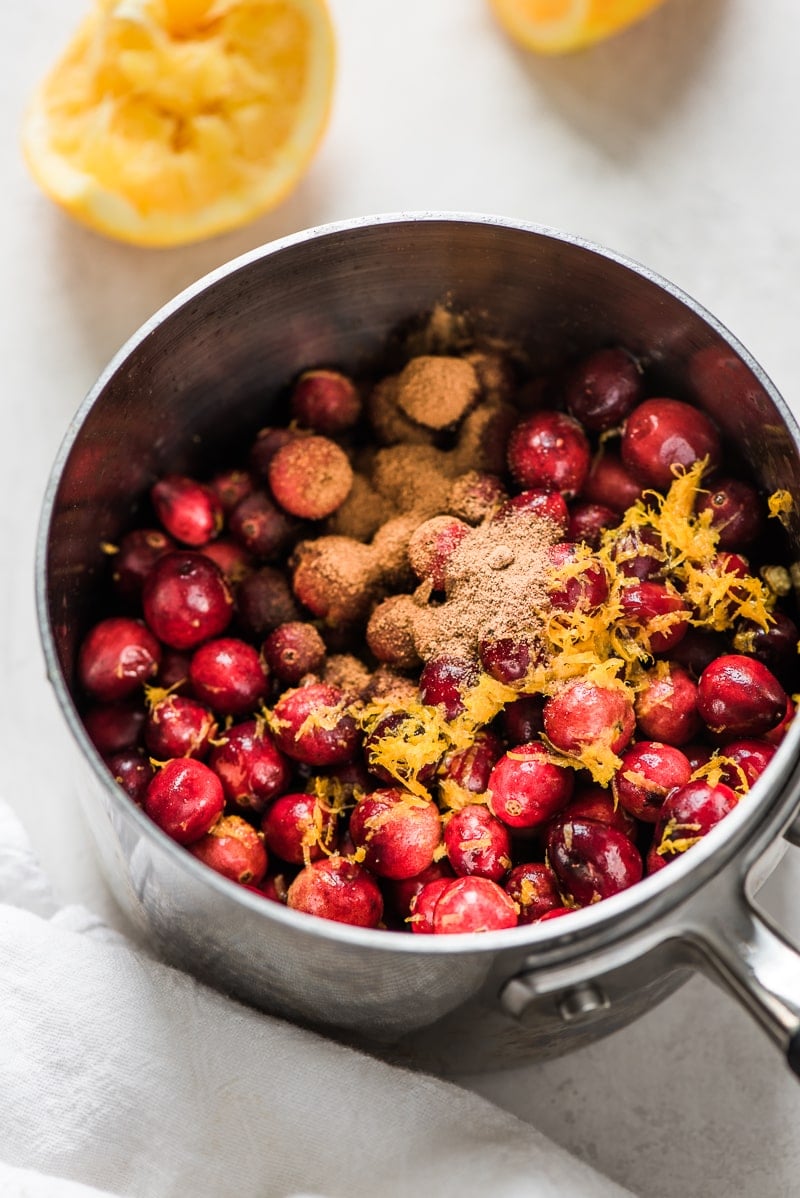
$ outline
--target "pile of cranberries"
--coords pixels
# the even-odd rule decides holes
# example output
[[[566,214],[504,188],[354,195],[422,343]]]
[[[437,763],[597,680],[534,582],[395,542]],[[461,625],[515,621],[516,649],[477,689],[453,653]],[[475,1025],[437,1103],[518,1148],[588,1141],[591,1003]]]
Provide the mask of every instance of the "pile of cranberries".
[[[613,895],[676,860],[736,806],[769,763],[791,719],[798,635],[777,570],[751,557],[765,540],[767,501],[749,481],[726,472],[726,450],[712,421],[691,403],[650,392],[646,367],[620,346],[600,349],[545,378],[519,379],[510,363],[489,350],[445,358],[472,372],[450,424],[440,428],[440,405],[424,392],[426,365],[415,362],[413,404],[391,406],[387,379],[368,387],[330,369],[309,370],[289,387],[287,427],[265,427],[238,460],[198,478],[169,474],[154,483],[139,523],[110,548],[107,613],[83,636],[76,675],[88,734],[123,791],[168,835],[210,868],[267,900],[338,922],[428,935],[502,929],[558,917]],[[548,521],[552,575],[543,615],[601,612],[611,584],[599,545],[615,554],[618,627],[646,639],[634,687],[575,674],[545,689],[530,686],[537,651],[529,637],[481,638],[473,656],[420,655],[395,618],[403,596],[437,607],[447,596],[449,562],[469,530],[495,521],[498,536],[522,512]],[[716,539],[708,570],[744,579],[765,578],[768,620],[737,616],[723,628],[702,623],[658,536],[621,527],[627,511],[648,492],[666,494],[678,475],[703,463],[694,508]],[[443,463],[441,498],[426,484],[406,505],[385,468],[387,446],[404,451],[391,461]],[[448,742],[471,692],[486,678],[506,689],[506,699],[485,723]],[[403,779],[375,749],[392,741],[429,744],[425,759]],[[615,768],[601,783],[588,762],[598,744]]]

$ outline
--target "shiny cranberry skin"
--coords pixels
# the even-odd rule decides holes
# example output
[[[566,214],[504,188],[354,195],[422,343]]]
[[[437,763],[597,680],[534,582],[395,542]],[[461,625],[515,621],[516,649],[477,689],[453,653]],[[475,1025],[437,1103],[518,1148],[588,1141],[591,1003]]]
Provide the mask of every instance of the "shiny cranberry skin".
[[[280,509],[264,491],[255,491],[243,498],[230,515],[228,527],[231,535],[246,551],[255,557],[266,561],[277,558],[290,547],[298,534],[299,526],[297,522]]]
[[[765,665],[785,684],[796,678],[799,632],[796,623],[781,610],[774,610],[771,614],[771,621],[767,629],[763,629],[753,621],[743,619],[738,622],[733,640],[733,647],[737,652],[753,656]]]
[[[734,790],[749,789],[765,770],[777,751],[776,747],[765,740],[753,739],[742,739],[725,744],[724,757],[733,762],[733,766],[724,765],[720,780]]]
[[[217,724],[211,711],[204,705],[184,696],[168,694],[151,703],[144,731],[144,738],[149,753],[158,760],[165,760],[172,757],[194,757],[202,760],[208,752],[210,740],[217,731]]]
[[[549,410],[534,413],[516,426],[510,436],[507,449],[507,462],[512,478],[523,489],[540,488],[559,491],[567,499],[573,498],[582,489],[588,474],[591,455],[588,439],[580,423],[564,413]]]
[[[298,874],[288,888],[287,905],[292,909],[337,922],[375,929],[382,919],[383,899],[377,883],[368,871],[359,865],[342,857],[333,856],[307,865]]]
[[[196,548],[202,546],[219,534],[223,523],[223,509],[218,497],[210,487],[185,476],[171,474],[160,479],[151,487],[150,496],[158,519],[169,534],[182,544]]]
[[[764,734],[764,739],[770,743],[776,745],[781,744],[793,721],[796,714],[796,707],[791,697],[788,696],[784,715],[780,722]]]
[[[254,491],[254,484],[252,476],[248,471],[235,468],[217,473],[210,481],[208,485],[216,496],[225,515],[230,514],[242,499]]]
[[[571,798],[574,788],[574,772],[549,761],[546,749],[538,741],[513,748],[498,760],[491,773],[488,782],[491,810],[504,824],[513,829],[530,829],[542,824],[562,808]]]
[[[292,417],[300,426],[328,436],[334,436],[354,426],[359,420],[362,405],[357,389],[351,380],[343,374],[329,369],[313,369],[303,373],[293,387],[289,401]]]
[[[622,532],[614,538],[611,552],[618,572],[624,577],[646,581],[656,577],[664,571],[664,555],[660,536],[653,529],[633,527]]]
[[[594,351],[568,372],[564,385],[564,401],[568,412],[591,432],[601,432],[617,427],[642,399],[643,391],[641,370],[628,352],[617,346]]]
[[[78,654],[77,671],[80,684],[88,695],[101,702],[114,702],[130,695],[156,674],[161,656],[161,647],[152,633],[141,621],[120,617],[109,617],[94,625],[83,640]]]
[[[696,681],[711,662],[726,652],[727,646],[726,638],[719,634],[690,627],[677,645],[670,650],[670,662],[683,668]]]
[[[581,542],[593,549],[599,548],[602,532],[619,524],[619,514],[606,505],[585,501],[576,501],[570,506],[567,539],[572,542]]]
[[[273,567],[265,566],[244,578],[236,590],[236,606],[239,623],[247,634],[257,639],[263,638],[280,625],[301,620],[299,609],[292,593],[289,583],[281,571]]]
[[[300,865],[319,859],[333,848],[336,830],[336,815],[325,809],[315,795],[304,793],[290,793],[281,796],[271,803],[263,817],[261,827],[269,851],[287,862]]]
[[[253,712],[266,695],[268,682],[268,672],[262,658],[252,645],[238,638],[226,637],[207,641],[196,650],[191,659],[189,676],[193,691],[199,699],[221,715],[241,716]]]
[[[534,922],[541,923],[566,915],[571,914],[574,908],[562,906],[560,907],[554,908],[546,912]]]
[[[220,779],[227,801],[243,809],[261,812],[269,802],[286,790],[291,774],[289,765],[261,720],[252,720],[234,725],[221,734],[218,741],[212,748],[208,763]]]
[[[448,887],[452,879],[448,877],[442,877],[426,883],[412,899],[407,920],[412,932],[416,934],[434,934],[433,915],[436,904],[443,891]]]
[[[522,515],[535,515],[553,525],[553,535],[561,537],[565,535],[569,522],[569,510],[565,499],[559,491],[547,490],[539,488],[525,490],[505,501],[499,508],[493,518],[493,523],[504,523]]]
[[[456,879],[443,888],[435,904],[432,920],[433,934],[454,934],[500,930],[517,926],[517,909],[512,899],[498,884],[487,878],[476,876],[464,876]]]
[[[127,750],[138,744],[141,736],[146,716],[145,710],[139,699],[115,704],[98,704],[88,709],[83,716],[84,727],[97,750],[105,756]]]
[[[544,698],[540,695],[522,695],[518,698],[506,704],[500,717],[503,735],[508,743],[516,745],[526,744],[536,739],[543,728],[543,714]]]
[[[252,569],[253,558],[240,545],[228,538],[219,538],[202,547],[201,552],[210,559],[218,566],[227,582],[234,588]]]
[[[725,738],[760,737],[779,723],[786,710],[787,695],[777,678],[759,660],[741,655],[731,654],[720,657],[706,668],[698,682],[698,710],[701,717],[713,733]]]
[[[202,553],[186,550],[166,554],[154,566],[145,582],[142,597],[144,616],[149,627],[160,640],[171,647],[180,650],[192,648],[224,631],[230,621],[233,610],[232,595],[219,568]]]
[[[383,887],[384,892],[389,899],[392,907],[401,920],[407,920],[412,910],[412,904],[416,896],[431,882],[443,880],[449,881],[456,877],[447,859],[433,862],[418,874],[406,879],[384,880]]]
[[[207,833],[224,811],[224,794],[220,780],[210,768],[194,758],[172,759],[154,775],[145,795],[144,808],[148,816],[168,835],[182,845],[189,845]]]
[[[584,500],[604,505],[622,515],[642,494],[642,485],[625,467],[617,454],[602,448],[593,460],[581,493]]]
[[[686,756],[677,747],[655,741],[643,741],[629,747],[623,754],[621,762],[614,779],[614,790],[621,807],[635,817],[647,823],[655,823],[658,819],[663,802],[669,792],[688,783],[692,773],[692,768]]]
[[[625,622],[641,627],[647,635],[651,653],[668,653],[685,635],[689,627],[690,610],[680,596],[663,585],[655,582],[637,581],[623,587],[620,592],[621,617]]]
[[[671,663],[664,669],[657,669],[650,672],[635,701],[635,711],[639,732],[644,738],[682,747],[694,739],[702,727],[702,721],[697,708],[697,686],[685,669]]]
[[[115,780],[138,806],[143,804],[147,789],[154,775],[154,770],[148,758],[134,750],[125,750],[106,757],[104,762]]]
[[[547,864],[535,862],[522,864],[513,867],[503,887],[519,908],[518,923],[523,925],[535,922],[548,912],[560,908],[563,901],[559,892],[555,875]]]
[[[715,481],[707,493],[698,498],[695,509],[698,515],[708,511],[712,517],[711,525],[718,535],[718,549],[723,550],[737,550],[753,543],[762,531],[761,505],[757,490],[749,484],[739,479],[726,478]]]
[[[440,707],[446,720],[453,720],[464,711],[464,702],[465,692],[478,683],[478,670],[474,661],[447,655],[427,661],[421,672],[418,685],[421,700],[424,704]]]
[[[629,838],[608,824],[588,819],[574,819],[567,821],[557,821],[550,829],[547,840],[547,859],[556,876],[560,891],[580,906],[587,906],[626,889],[640,880],[643,874],[643,863],[640,853]]]
[[[708,457],[710,470],[718,466],[721,458],[721,447],[718,433],[710,419],[698,409],[682,401],[669,398],[652,398],[645,401],[635,409],[626,422],[621,443],[621,459],[626,468],[645,485],[666,491],[674,479],[673,466],[690,467],[701,458]]]
[[[139,597],[145,580],[153,566],[163,555],[175,548],[175,541],[161,530],[144,528],[131,531],[122,538],[113,562],[112,582],[117,593],[126,599]]]
[[[268,860],[262,837],[246,820],[236,815],[223,815],[210,831],[189,846],[190,853],[209,867],[234,882],[259,886],[266,872]]]
[[[490,775],[495,764],[502,754],[503,748],[501,740],[491,731],[485,729],[476,731],[471,745],[446,755],[440,767],[439,773],[441,782],[454,784],[462,790],[475,794],[481,794],[487,790]]]
[[[635,724],[633,705],[621,689],[600,686],[581,679],[576,679],[569,682],[555,695],[546,702],[543,711],[544,730],[553,747],[567,754],[581,754],[584,750],[599,747],[610,749],[614,753],[619,753],[631,739]]]
[[[452,516],[435,516],[419,525],[410,538],[407,551],[409,564],[419,580],[428,580],[435,591],[445,590],[446,571],[450,559],[466,536],[471,532],[470,526]]]
[[[298,685],[304,676],[321,671],[325,661],[326,649],[324,641],[312,623],[293,621],[278,626],[267,637],[263,645],[263,654],[269,668],[281,681],[289,685]]]
[[[306,686],[285,692],[276,703],[273,712],[273,730],[278,747],[292,759],[311,765],[322,766],[342,764],[351,760],[359,747],[360,735],[355,719],[343,709],[344,696],[339,689],[324,683],[312,683]]]
[[[703,779],[692,782],[670,793],[664,801],[654,834],[653,852],[666,861],[683,852],[706,834],[738,804],[738,797],[732,789],[723,783],[713,786]]]
[[[510,837],[507,827],[483,804],[469,804],[452,814],[445,827],[444,840],[448,859],[456,875],[477,875],[498,882],[507,874],[511,866]]]
[[[349,831],[354,844],[365,851],[364,864],[379,877],[395,879],[414,877],[432,863],[434,854],[441,841],[441,818],[436,805],[397,788],[389,788],[375,791],[360,800],[351,813]]]
[[[479,644],[479,654],[481,665],[485,672],[497,680],[507,684],[524,678],[539,656],[539,649],[532,641],[522,638],[498,637],[484,637]]]
[[[588,818],[609,824],[633,840],[637,831],[636,821],[620,804],[616,803],[612,794],[608,789],[595,784],[582,787],[555,817],[556,821],[560,819]]]
[[[608,596],[608,581],[605,571],[599,561],[590,557],[583,558],[579,546],[565,542],[550,546],[545,554],[550,573],[547,585],[550,605],[558,610],[571,611],[577,608],[592,610],[601,606]],[[582,568],[578,575],[567,573],[570,567],[579,563]]]
[[[418,756],[412,749],[405,761],[401,761],[400,745],[413,745],[426,732],[425,723],[419,716],[402,711],[389,711],[380,718],[364,741],[364,757],[369,771],[376,777],[392,786],[410,781],[412,777],[423,784],[429,783],[435,775],[439,762],[439,758],[419,765]],[[388,737],[394,748],[393,757],[397,773],[393,773],[380,762],[380,752]]]

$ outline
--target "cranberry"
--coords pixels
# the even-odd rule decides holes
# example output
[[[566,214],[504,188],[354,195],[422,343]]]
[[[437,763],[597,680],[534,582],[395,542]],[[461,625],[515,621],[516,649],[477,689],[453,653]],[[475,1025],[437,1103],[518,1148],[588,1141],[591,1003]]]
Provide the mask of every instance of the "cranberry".
[[[143,705],[137,700],[113,704],[99,704],[88,709],[83,716],[83,722],[87,732],[98,752],[105,756],[129,749],[139,743],[146,715]]]
[[[648,673],[635,701],[635,712],[640,734],[648,739],[676,746],[682,746],[693,740],[703,726],[697,707],[697,686],[684,668],[671,664],[660,666]]]
[[[737,805],[738,797],[731,788],[722,783],[713,786],[705,780],[696,780],[670,793],[664,801],[654,835],[653,850],[655,854],[667,860],[685,851],[705,835],[726,815]]]
[[[717,430],[709,418],[697,408],[681,401],[669,398],[652,398],[644,401],[631,415],[626,422],[621,444],[621,457],[626,468],[645,485],[662,490],[668,489],[674,479],[673,466],[688,468],[700,459],[708,457],[711,470],[720,464],[721,448]]]
[[[572,770],[554,764],[549,760],[546,750],[539,742],[521,745],[508,751],[495,765],[488,780],[491,810],[507,826],[514,829],[529,829],[542,824],[562,808],[573,795],[574,777]]]
[[[383,900],[379,887],[367,870],[345,858],[334,856],[310,864],[301,870],[288,889],[287,903],[290,908],[337,922],[376,929],[382,918]]]
[[[178,650],[192,648],[224,631],[231,619],[234,600],[221,572],[213,562],[201,553],[186,550],[167,553],[154,566],[145,582],[142,599],[145,618],[149,627],[162,642]]]
[[[236,594],[236,606],[239,622],[246,633],[257,639],[262,638],[282,624],[299,621],[300,614],[289,584],[281,571],[273,567],[265,566],[244,578],[238,586]]]
[[[291,874],[280,868],[269,868],[259,887],[245,884],[247,889],[251,890],[265,898],[283,905],[287,905],[288,899],[288,890],[291,880]]]
[[[727,650],[726,641],[723,636],[707,631],[690,627],[677,645],[670,650],[670,663],[682,666],[694,680],[698,679],[708,665]]]
[[[776,677],[759,660],[730,653],[719,658],[708,666],[701,676],[698,685],[698,710],[701,717],[713,733],[727,738],[758,737],[766,733],[780,721],[786,710],[787,695]]]
[[[228,637],[207,641],[195,651],[190,664],[190,682],[197,697],[222,715],[240,716],[252,712],[265,697],[267,689],[267,669],[257,650],[247,642],[236,638]]]
[[[523,695],[506,704],[500,718],[503,734],[508,743],[519,745],[525,744],[536,739],[543,728],[543,714],[544,698],[540,695]]]
[[[608,748],[612,753],[619,753],[630,741],[635,725],[633,705],[622,689],[601,686],[581,679],[573,679],[546,702],[543,711],[544,730],[553,747],[567,754],[582,754],[586,749]]]
[[[582,550],[575,544],[565,542],[548,547],[546,558],[550,573],[548,583],[548,595],[551,606],[559,610],[572,611],[578,608],[592,610],[602,606],[608,595],[608,580],[604,569],[598,560],[590,556],[585,556]]]
[[[111,755],[105,758],[105,763],[115,780],[138,806],[143,804],[147,789],[154,775],[154,770],[148,758],[136,751],[128,749]]]
[[[510,837],[507,827],[483,804],[468,804],[451,815],[445,826],[444,839],[448,859],[455,873],[459,875],[477,875],[498,882],[507,874],[511,866],[510,849]]]
[[[621,804],[615,802],[613,795],[605,788],[598,785],[588,785],[581,788],[556,816],[556,820],[561,819],[588,818],[609,824],[633,840],[637,831],[636,821]]]
[[[582,489],[588,474],[591,454],[588,441],[581,425],[571,417],[557,411],[541,411],[533,414],[518,424],[513,430],[508,442],[507,454],[509,471],[517,484],[524,489],[541,487],[545,489],[559,491],[567,499],[572,498]]]
[[[573,908],[563,906],[554,908],[546,912],[537,919],[536,922],[540,923],[572,913]]]
[[[767,629],[763,629],[753,621],[742,619],[737,625],[733,640],[733,647],[737,652],[753,656],[763,663],[784,683],[793,678],[796,672],[796,665],[800,633],[796,624],[790,617],[780,610],[775,610],[770,613],[771,619]]]
[[[496,475],[470,470],[456,478],[450,491],[447,507],[450,514],[472,525],[478,524],[487,517],[493,514],[507,498],[507,494],[500,479]]]
[[[269,669],[283,682],[290,685],[297,685],[305,675],[321,671],[326,655],[326,646],[315,626],[307,622],[293,621],[280,625],[269,634],[263,645],[263,653]]]
[[[512,869],[505,883],[505,890],[517,905],[519,909],[518,923],[522,925],[535,922],[548,912],[561,908],[562,902],[555,875],[550,867],[543,863],[534,862],[521,864]]]
[[[476,876],[464,876],[456,879],[443,888],[436,902],[433,913],[432,924],[434,934],[451,934],[500,930],[517,926],[517,910],[514,901],[498,884],[487,878]]]
[[[212,560],[218,566],[227,582],[234,587],[252,570],[252,557],[242,547],[232,540],[227,538],[219,538],[202,547],[203,554]]]
[[[707,511],[711,513],[711,525],[718,534],[718,547],[722,550],[736,550],[751,544],[758,537],[762,527],[761,508],[758,493],[750,484],[736,479],[727,478],[716,481],[708,493],[701,496],[696,503],[696,511],[698,515]]]
[[[255,557],[265,560],[277,558],[290,547],[296,538],[299,528],[298,523],[280,509],[264,491],[254,491],[240,501],[229,517],[229,531],[234,540]]]
[[[339,445],[326,437],[313,435],[293,439],[280,448],[269,463],[268,478],[272,494],[282,509],[296,517],[313,520],[319,520],[329,516],[339,508],[347,497],[353,484],[353,472],[346,454]]]
[[[647,581],[661,574],[664,569],[664,554],[660,537],[653,529],[634,527],[625,530],[614,538],[611,549],[611,555],[615,563],[618,573],[624,577]]]
[[[352,427],[358,422],[361,412],[361,401],[357,390],[352,381],[345,375],[330,369],[316,369],[303,372],[295,384],[290,397],[290,410],[295,421],[301,426],[329,436],[334,436]]]
[[[368,794],[357,803],[351,815],[349,829],[354,845],[365,850],[365,865],[381,877],[397,879],[412,877],[431,864],[435,851],[441,842],[441,818],[436,805],[397,788],[388,788]]]
[[[486,673],[497,680],[507,684],[517,681],[525,677],[533,664],[537,662],[541,655],[541,649],[531,638],[519,637],[499,637],[485,636],[479,643],[479,654],[481,665]]]
[[[683,744],[682,751],[689,762],[693,774],[697,772],[700,768],[708,764],[714,755],[713,748],[705,744],[696,744]]]
[[[182,845],[189,845],[210,831],[224,811],[224,795],[220,780],[210,768],[194,758],[179,758],[170,761],[156,773],[149,785],[144,799],[144,808],[148,816],[168,835]]]
[[[217,731],[217,724],[211,711],[205,706],[188,697],[162,693],[151,700],[149,713],[144,730],[145,743],[150,754],[160,761],[173,757],[189,757],[204,758],[208,751],[210,740]]]
[[[403,920],[407,920],[412,910],[412,905],[417,895],[431,882],[443,880],[452,880],[455,876],[447,859],[433,862],[419,873],[407,879],[385,880],[383,888],[396,914]]]
[[[254,484],[252,476],[248,471],[234,468],[217,473],[209,482],[209,486],[216,496],[225,515],[229,515],[240,502],[254,490]]]
[[[365,637],[369,650],[378,661],[399,670],[415,668],[420,661],[415,642],[412,615],[414,608],[413,600],[408,595],[392,595],[378,604],[372,612],[366,625]]]
[[[492,769],[502,753],[502,743],[497,735],[486,729],[480,729],[474,735],[472,744],[464,748],[450,753],[445,756],[439,771],[441,780],[444,785],[451,784],[464,791],[474,794],[482,794],[487,790]]]
[[[725,744],[724,757],[734,765],[724,765],[720,780],[734,790],[749,789],[761,775],[775,755],[776,747],[765,740],[751,739],[742,739]]]
[[[114,558],[112,578],[116,592],[125,599],[140,597],[145,579],[156,562],[166,553],[175,548],[175,542],[161,530],[143,528],[134,530],[126,534],[121,540],[118,552]]]
[[[493,518],[493,523],[504,523],[512,520],[520,515],[536,515],[554,526],[554,535],[565,536],[569,521],[569,510],[562,494],[558,491],[537,488],[525,490],[505,501],[498,509]]]
[[[79,681],[88,695],[101,702],[112,702],[129,696],[157,672],[162,650],[157,640],[141,621],[120,617],[109,617],[94,625],[83,640],[78,655],[77,669]]]
[[[301,435],[296,429],[281,427],[265,427],[260,430],[250,450],[249,459],[250,468],[258,480],[267,481],[269,465],[272,459],[278,450]]]
[[[585,500],[604,505],[621,515],[642,495],[642,485],[623,464],[618,455],[602,447],[593,460],[581,493]]]
[[[433,916],[435,907],[441,894],[449,885],[452,879],[448,877],[442,877],[426,883],[412,899],[410,907],[410,911],[407,921],[411,928],[412,933],[421,934],[434,934]]]
[[[478,671],[474,662],[468,659],[445,655],[427,662],[421,671],[418,686],[422,703],[441,708],[445,720],[453,720],[465,709],[464,704],[465,692],[478,683]]]
[[[189,850],[195,857],[220,874],[237,883],[258,885],[264,877],[267,867],[267,856],[262,837],[247,821],[237,815],[223,816],[206,834],[189,846]]]
[[[614,347],[594,351],[568,372],[564,386],[564,400],[568,412],[592,432],[603,432],[620,424],[642,399],[643,388],[640,368],[633,358],[622,348]]]
[[[643,872],[642,858],[632,841],[621,832],[607,824],[589,819],[575,819],[556,822],[550,830],[547,840],[547,858],[556,876],[560,890],[580,906],[587,906],[626,889],[641,879]]]
[[[621,616],[624,622],[641,627],[646,633],[651,653],[664,653],[670,651],[685,635],[689,627],[690,610],[680,596],[666,586],[655,582],[637,581],[624,586],[620,592]]]
[[[773,745],[778,745],[782,742],[792,723],[796,712],[796,707],[791,697],[787,697],[786,707],[783,718],[774,727],[764,734],[764,739]]]
[[[360,734],[355,719],[344,710],[342,692],[337,688],[324,683],[312,683],[306,686],[285,692],[278,701],[273,710],[273,725],[275,738],[279,748],[291,758],[310,765],[323,766],[342,764],[352,759],[359,745]]]
[[[416,747],[425,736],[427,729],[424,721],[417,716],[404,711],[388,711],[378,721],[364,741],[364,757],[370,772],[383,781],[393,785],[398,782],[405,783],[415,780],[423,784],[429,783],[436,773],[441,754],[431,759],[421,761]],[[382,754],[388,741],[391,746],[391,770],[382,763]]]
[[[423,522],[413,533],[408,543],[408,560],[414,573],[420,581],[429,580],[434,590],[441,591],[445,589],[445,579],[448,562],[455,551],[471,530],[468,525],[452,516],[436,516]]]
[[[261,719],[235,724],[226,730],[213,747],[209,759],[209,765],[219,777],[227,800],[246,810],[262,812],[267,803],[274,799],[286,789],[290,778],[290,768]]]
[[[163,477],[152,486],[150,494],[153,505],[159,520],[169,534],[181,543],[194,548],[202,546],[219,534],[223,523],[223,509],[218,497],[210,487],[184,476],[174,474]]]
[[[599,548],[602,532],[619,524],[619,514],[606,505],[587,501],[576,501],[570,506],[567,539],[572,542],[581,542],[593,549]]]
[[[614,779],[614,791],[620,805],[626,811],[645,822],[655,823],[658,818],[664,799],[671,790],[689,783],[692,772],[692,768],[686,756],[677,747],[654,741],[642,741],[630,747],[623,753],[621,762]]]
[[[336,831],[336,816],[324,807],[315,795],[304,793],[289,793],[278,798],[270,805],[263,818],[261,826],[269,851],[289,863],[302,864],[319,859],[332,849]]]

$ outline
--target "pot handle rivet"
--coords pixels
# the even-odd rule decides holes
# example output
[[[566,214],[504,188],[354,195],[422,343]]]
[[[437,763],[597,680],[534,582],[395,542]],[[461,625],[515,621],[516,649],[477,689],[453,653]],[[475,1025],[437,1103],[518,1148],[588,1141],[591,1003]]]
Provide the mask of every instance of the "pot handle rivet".
[[[584,983],[567,990],[557,1002],[557,1009],[563,1021],[567,1023],[577,1021],[598,1011],[609,1007],[609,998],[596,983]]]
[[[551,1001],[555,1001],[556,1010],[565,1023],[575,1022],[609,1006],[609,999],[600,986],[593,982],[583,982],[568,989],[554,999],[550,994]],[[524,1022],[527,1013],[533,1009],[535,1003],[540,1002],[545,996],[536,984],[536,974],[532,972],[519,974],[508,981],[500,993],[500,1001],[505,1010],[517,1020]]]

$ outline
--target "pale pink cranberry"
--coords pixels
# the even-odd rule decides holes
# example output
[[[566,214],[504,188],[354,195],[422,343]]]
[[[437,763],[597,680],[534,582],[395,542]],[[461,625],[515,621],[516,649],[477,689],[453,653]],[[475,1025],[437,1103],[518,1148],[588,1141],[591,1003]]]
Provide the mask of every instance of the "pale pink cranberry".
[[[172,757],[192,757],[203,759],[207,754],[211,739],[217,731],[217,723],[209,708],[191,698],[173,694],[167,694],[151,702],[144,730],[145,743],[150,754],[158,760],[165,760]]]
[[[189,846],[189,851],[203,863],[230,880],[242,884],[259,885],[267,870],[267,856],[262,837],[246,820],[236,815],[223,816],[206,834]]]
[[[305,519],[320,520],[330,515],[340,507],[350,492],[353,481],[353,472],[345,452],[334,441],[322,436],[297,437],[280,448],[269,463],[268,478],[273,496],[282,509],[294,516]]]
[[[456,934],[502,930],[517,926],[517,910],[514,901],[497,883],[488,878],[476,876],[464,876],[456,879],[443,888],[433,909],[432,926],[433,934]]]
[[[375,791],[361,799],[356,805],[350,817],[349,832],[354,844],[365,851],[364,864],[380,877],[395,879],[413,877],[430,865],[441,840],[441,818],[436,805],[397,788],[389,788]]]
[[[215,824],[224,811],[224,794],[220,780],[210,768],[194,758],[181,758],[171,760],[155,774],[148,787],[144,801],[144,808],[148,816],[168,835],[182,845],[188,845],[204,836]]]
[[[334,436],[353,427],[360,418],[362,405],[357,389],[351,380],[343,374],[333,370],[319,368],[303,372],[293,387],[289,403],[293,418],[300,426],[328,436]]]
[[[566,754],[580,755],[587,749],[602,747],[618,753],[630,742],[635,725],[633,704],[621,689],[601,686],[581,679],[576,679],[569,682],[545,703],[543,712],[544,730],[552,745]]]
[[[687,671],[680,666],[669,663],[665,670],[657,669],[649,673],[635,700],[635,711],[639,732],[645,738],[680,747],[689,743],[695,738],[702,727],[702,722],[697,707],[697,687]]]
[[[347,763],[353,758],[360,744],[360,733],[355,719],[345,710],[344,697],[339,689],[324,683],[313,683],[284,693],[274,707],[272,725],[278,747],[288,756],[299,762],[315,766],[329,766]]]
[[[508,442],[507,452],[508,468],[515,482],[524,489],[539,488],[559,491],[567,499],[574,497],[582,489],[588,474],[591,455],[589,443],[580,423],[564,413],[553,411],[542,411],[535,413],[519,423],[512,432]]]
[[[448,859],[456,875],[477,875],[498,882],[507,874],[511,866],[511,844],[508,828],[482,804],[469,804],[451,814],[445,826],[444,839]]]
[[[786,711],[787,695],[777,678],[757,659],[731,653],[718,658],[705,669],[698,683],[698,712],[712,732],[727,739],[762,736],[780,722]]]
[[[292,909],[337,922],[375,929],[379,925],[383,912],[383,899],[377,883],[368,871],[359,865],[344,858],[335,856],[308,864],[297,875],[288,889],[287,904]]]
[[[141,621],[122,617],[109,617],[94,625],[86,635],[79,650],[77,666],[78,677],[82,687],[94,699],[104,702],[114,702],[130,695],[156,674],[161,656],[161,646],[151,632]]]
[[[550,830],[547,841],[547,859],[557,878],[560,891],[580,906],[587,906],[626,889],[640,880],[643,873],[643,863],[640,853],[629,838],[608,824],[588,819],[573,819],[568,821],[557,821]]]
[[[195,548],[203,546],[220,533],[223,523],[223,510],[219,498],[210,487],[185,476],[174,474],[159,479],[152,487],[150,495],[158,519],[169,534],[182,544]]]
[[[538,741],[511,749],[498,760],[491,773],[488,782],[491,810],[504,824],[513,829],[530,829],[544,823],[564,806],[572,796],[574,787],[574,773],[569,769],[556,765],[549,761],[546,749]]]
[[[719,465],[721,458],[721,447],[718,432],[709,418],[698,409],[684,402],[669,398],[654,398],[643,401],[627,419],[621,443],[621,458],[626,468],[645,485],[665,491],[674,482],[674,466],[688,468],[707,456],[711,470]]]
[[[199,699],[221,715],[239,716],[252,713],[266,695],[268,683],[268,671],[262,658],[253,646],[238,638],[227,637],[210,640],[199,647],[191,658],[189,676],[193,690]]]
[[[319,859],[334,847],[337,820],[335,814],[324,807],[315,795],[306,793],[291,793],[282,795],[270,804],[262,819],[261,827],[268,849],[284,861],[298,865]]]
[[[450,559],[464,539],[471,531],[469,525],[451,516],[435,516],[425,521],[414,531],[408,543],[408,561],[419,581],[429,580],[434,590],[441,591],[445,589],[446,570]]]
[[[145,581],[142,598],[145,619],[152,632],[166,645],[179,650],[192,648],[224,631],[230,621],[233,610],[233,599],[229,588],[217,565],[201,553],[187,550],[168,553],[159,559]]]
[[[675,746],[653,741],[642,741],[628,748],[622,755],[621,762],[614,779],[614,791],[621,807],[635,817],[647,823],[655,823],[658,818],[665,798],[670,791],[689,782],[692,772],[692,768],[685,754]]]
[[[506,891],[519,908],[518,924],[529,924],[537,921],[548,912],[561,908],[563,901],[559,892],[555,874],[547,864],[538,862],[519,864],[512,869],[504,885]]]

